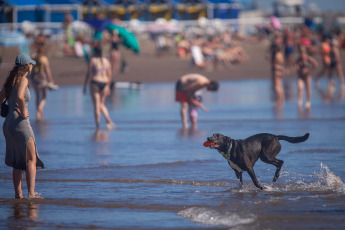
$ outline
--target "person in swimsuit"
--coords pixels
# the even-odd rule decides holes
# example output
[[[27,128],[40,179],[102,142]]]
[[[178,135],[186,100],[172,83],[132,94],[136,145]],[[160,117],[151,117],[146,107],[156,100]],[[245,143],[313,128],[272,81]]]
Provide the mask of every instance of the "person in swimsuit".
[[[191,127],[192,129],[196,129],[197,127],[198,109],[199,108],[207,112],[210,111],[200,102],[202,102],[202,98],[200,94],[201,93],[196,92],[194,98],[190,101],[189,118],[191,122]]]
[[[319,80],[330,68],[331,59],[330,58],[330,50],[331,52],[330,40],[329,36],[323,34],[322,39],[320,52],[322,57],[322,64],[323,64],[322,68],[315,78],[315,85],[318,89],[319,85]]]
[[[275,96],[275,100],[276,108],[280,108],[284,103],[285,99],[284,96],[284,92],[283,88],[282,79],[284,72],[284,58],[281,46],[277,43],[271,46],[271,56],[272,76],[273,88]]]
[[[42,47],[38,48],[36,56],[34,58],[37,64],[34,67],[30,78],[35,92],[36,98],[36,117],[37,121],[41,121],[43,118],[43,112],[46,102],[48,89],[52,90],[56,90],[60,87],[59,86],[55,84],[51,71],[51,70],[48,57],[44,54],[44,50]]]
[[[306,101],[305,106],[306,109],[310,109],[311,105],[311,83],[312,79],[311,72],[313,68],[317,67],[318,64],[317,61],[307,54],[307,50],[304,46],[300,45],[299,50],[299,57],[295,63],[297,71],[298,79],[297,78],[298,98],[298,108],[302,110],[303,98],[303,92],[304,86],[306,89],[306,93],[307,97]]]
[[[292,69],[293,65],[293,59],[295,40],[295,36],[293,32],[288,28],[290,27],[286,27],[284,31],[284,36],[283,40],[284,44],[284,58],[286,61],[286,68],[290,69],[288,70]]]
[[[118,32],[117,30],[113,30],[111,33],[111,57],[112,73],[113,77],[117,76],[119,72],[120,69],[121,55],[119,48],[121,41],[121,40],[119,37]]]
[[[3,124],[3,132],[6,143],[6,152],[5,161],[6,165],[13,167],[13,179],[15,198],[23,198],[22,187],[23,171],[26,171],[26,179],[29,198],[40,198],[39,194],[35,192],[36,168],[44,168],[44,164],[40,159],[38,155],[33,131],[29,121],[29,115],[27,105],[30,98],[30,92],[28,88],[28,81],[27,77],[31,72],[36,62],[27,55],[25,54],[19,54],[16,58],[15,65],[9,74],[0,92],[0,102],[3,103],[6,99],[9,107],[9,111]]]
[[[192,74],[187,74],[181,77],[177,82],[175,88],[175,101],[181,103],[180,111],[182,123],[184,129],[188,128],[187,113],[187,108],[191,109],[192,106],[197,104],[197,101],[195,99],[195,92],[205,87],[209,91],[217,91],[219,86],[218,82],[209,80],[208,78],[204,76],[199,74],[194,73]]]
[[[101,112],[104,116],[107,124],[106,127],[108,130],[113,129],[116,127],[109,116],[108,108],[105,106],[105,102],[106,98],[110,95],[111,75],[111,65],[109,60],[102,55],[102,50],[100,46],[96,46],[94,49],[94,54],[90,61],[84,84],[83,92],[86,93],[86,87],[91,77],[90,86],[90,92],[91,96],[94,106],[94,112],[96,127],[98,130],[100,122],[100,118]]]
[[[344,96],[344,92],[345,88],[344,83],[344,79],[342,66],[342,62],[340,56],[339,50],[338,43],[337,39],[333,38],[331,43],[330,58],[329,73],[329,77],[328,82],[329,80],[328,90],[328,94],[331,98],[335,90],[335,83],[332,78],[332,77],[334,70],[337,72],[338,77],[339,81],[340,97],[341,98],[345,97]]]

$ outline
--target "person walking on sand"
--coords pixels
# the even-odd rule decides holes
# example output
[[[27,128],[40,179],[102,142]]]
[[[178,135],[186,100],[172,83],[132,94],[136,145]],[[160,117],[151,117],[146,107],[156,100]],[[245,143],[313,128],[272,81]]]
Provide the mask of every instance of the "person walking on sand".
[[[9,74],[0,92],[0,101],[1,103],[7,100],[9,108],[6,118],[3,124],[3,131],[6,143],[6,152],[5,161],[6,165],[13,167],[13,181],[15,194],[15,198],[23,198],[22,187],[23,171],[26,171],[26,177],[28,193],[29,198],[40,198],[39,194],[35,192],[36,169],[40,168],[44,168],[44,164],[40,159],[37,150],[33,131],[29,121],[29,116],[27,104],[30,99],[30,92],[28,88],[28,81],[27,76],[31,73],[33,66],[37,63],[25,54],[19,54],[16,58],[15,65]]]
[[[41,46],[37,51],[36,57],[33,57],[37,64],[33,67],[33,69],[31,79],[32,84],[35,92],[36,98],[36,117],[37,121],[39,121],[43,120],[43,111],[46,104],[47,97],[47,93],[48,89],[52,90],[56,90],[60,87],[59,86],[55,84],[52,74],[48,57],[44,54],[44,50]]]
[[[108,130],[116,128],[115,124],[114,124],[109,116],[108,108],[105,106],[105,102],[106,98],[110,95],[110,87],[112,79],[111,76],[112,74],[110,61],[102,55],[102,50],[100,46],[96,46],[94,49],[94,54],[90,61],[85,79],[83,91],[85,95],[86,91],[86,87],[91,77],[90,86],[90,92],[91,96],[94,106],[94,112],[96,127],[98,130],[100,122],[100,118],[101,112],[105,118],[107,123],[106,127]]]
[[[303,98],[303,90],[305,86],[306,92],[306,97],[307,95],[305,106],[306,109],[310,109],[311,105],[311,84],[312,78],[311,74],[312,68],[316,68],[318,64],[317,61],[307,54],[306,48],[304,46],[300,46],[299,49],[299,57],[296,62],[296,66],[298,78],[297,80],[298,94],[298,108],[302,110]]]
[[[220,84],[216,81],[212,81],[205,76],[198,74],[194,73],[192,74],[188,74],[183,76],[177,81],[175,91],[175,101],[180,102],[181,107],[180,108],[180,112],[182,123],[184,129],[188,128],[187,111],[188,107],[190,111],[193,106],[198,105],[202,108],[195,98],[195,92],[205,87],[209,91],[217,91]],[[197,125],[192,123],[194,127]],[[191,116],[191,111],[189,113]]]

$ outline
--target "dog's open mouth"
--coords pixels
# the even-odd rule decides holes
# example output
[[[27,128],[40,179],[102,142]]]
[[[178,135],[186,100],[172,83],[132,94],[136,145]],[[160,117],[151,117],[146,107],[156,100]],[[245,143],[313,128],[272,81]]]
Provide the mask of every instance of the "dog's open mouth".
[[[204,147],[214,147],[215,148],[220,146],[214,143],[209,141],[205,141],[203,144]]]

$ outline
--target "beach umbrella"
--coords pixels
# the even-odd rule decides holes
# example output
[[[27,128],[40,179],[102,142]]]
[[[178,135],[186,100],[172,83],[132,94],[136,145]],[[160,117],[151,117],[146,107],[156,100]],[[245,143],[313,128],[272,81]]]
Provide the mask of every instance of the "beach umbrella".
[[[105,28],[110,32],[114,31],[114,30],[118,31],[118,34],[120,38],[123,38],[123,40],[122,44],[129,49],[133,50],[135,53],[139,54],[140,52],[140,46],[138,41],[135,35],[126,29],[126,28],[110,23],[108,24],[107,24]]]

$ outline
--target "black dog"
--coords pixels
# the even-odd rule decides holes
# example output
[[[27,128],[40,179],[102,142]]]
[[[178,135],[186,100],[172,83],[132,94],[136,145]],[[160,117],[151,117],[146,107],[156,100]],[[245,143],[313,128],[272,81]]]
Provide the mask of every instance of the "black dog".
[[[309,137],[309,133],[307,133],[303,136],[297,137],[291,137],[280,135],[276,135],[265,133],[254,135],[243,140],[235,140],[221,134],[215,134],[211,137],[207,137],[207,141],[213,143],[209,143],[209,147],[213,149],[217,149],[220,154],[227,160],[230,166],[235,172],[237,177],[243,186],[242,175],[243,171],[247,171],[256,187],[263,189],[262,185],[258,181],[255,175],[253,167],[259,157],[264,162],[273,165],[277,167],[273,180],[274,183],[279,177],[281,168],[284,162],[276,158],[276,155],[280,152],[281,148],[280,140],[284,140],[293,143],[298,143],[306,141]]]

